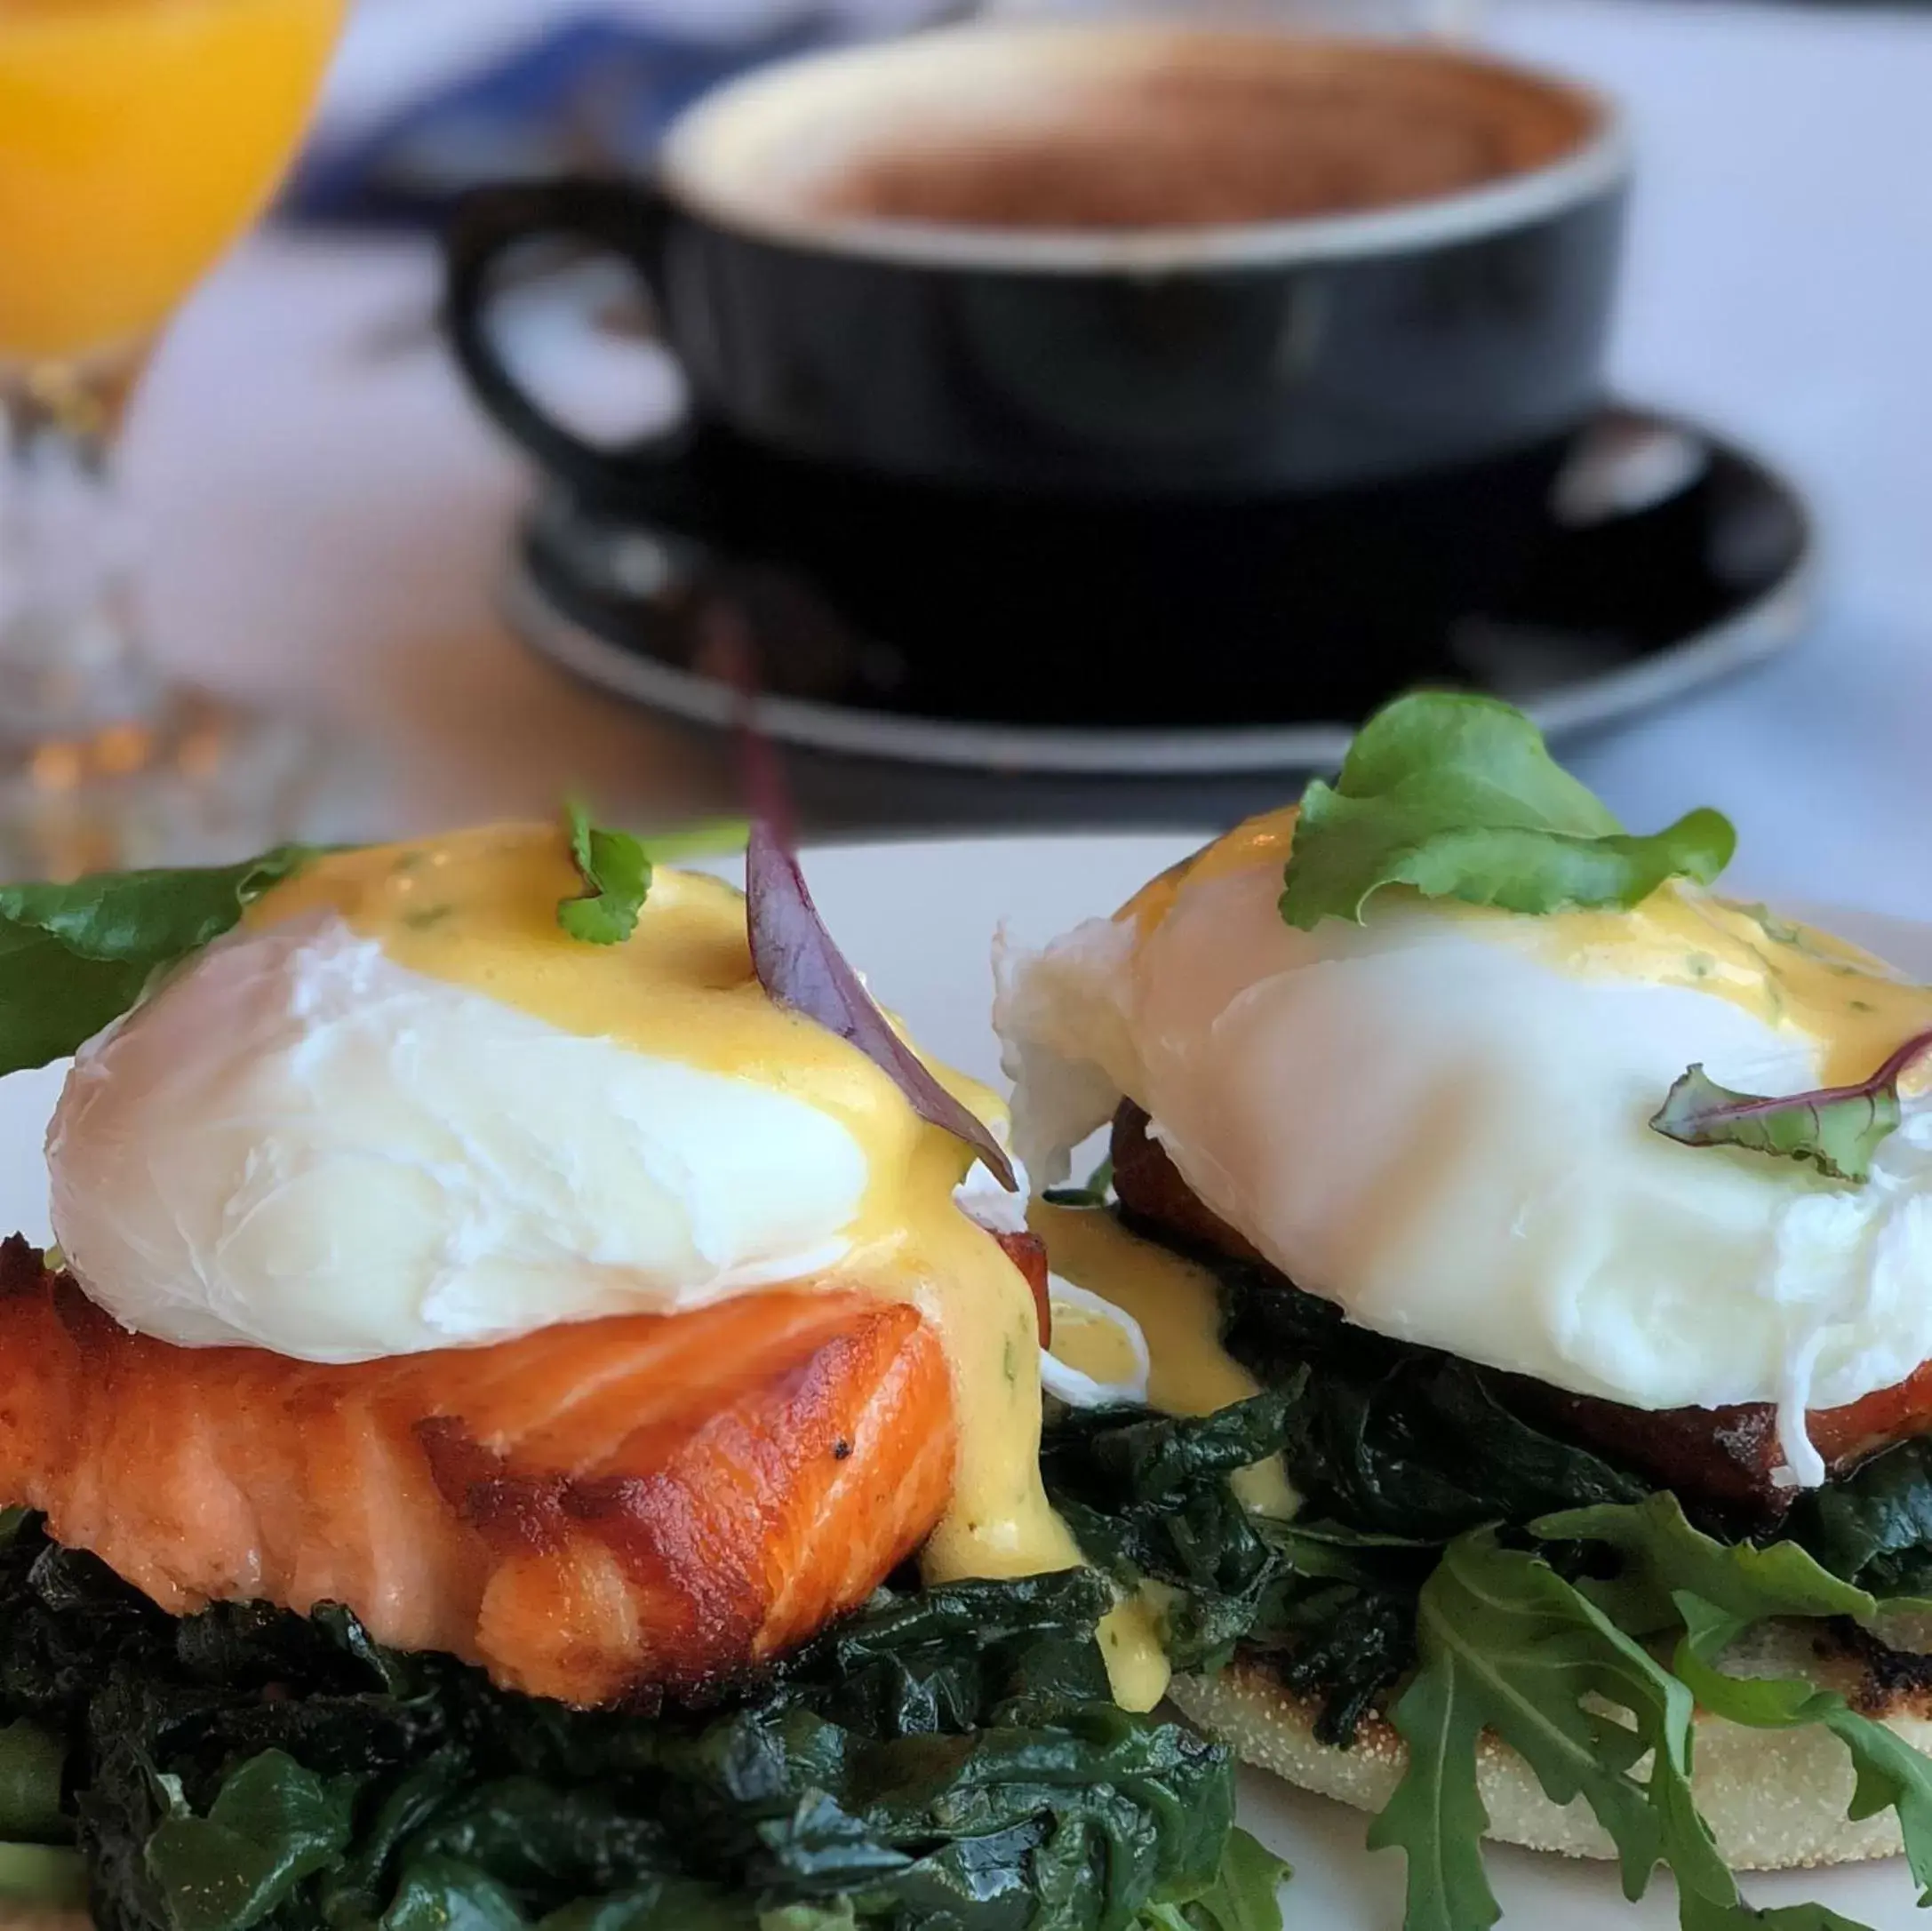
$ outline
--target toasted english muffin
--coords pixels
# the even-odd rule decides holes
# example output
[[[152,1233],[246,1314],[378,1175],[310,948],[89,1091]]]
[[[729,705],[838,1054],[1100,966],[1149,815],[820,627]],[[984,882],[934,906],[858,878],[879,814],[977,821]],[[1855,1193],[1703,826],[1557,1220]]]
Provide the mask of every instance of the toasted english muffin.
[[[1696,1721],[1693,1782],[1696,1800],[1726,1863],[1739,1871],[1820,1866],[1895,1855],[1903,1849],[1896,1814],[1889,1808],[1858,1823],[1848,1818],[1855,1776],[1845,1746],[1819,1724],[1785,1730],[1750,1729],[1699,1712]],[[1217,1676],[1180,1676],[1171,1687],[1170,1697],[1201,1728],[1231,1746],[1241,1759],[1303,1788],[1370,1812],[1379,1811],[1393,1794],[1407,1763],[1407,1746],[1385,1718],[1369,1717],[1347,1750],[1323,1744],[1313,1735],[1319,1703],[1286,1688],[1263,1657],[1241,1657]],[[1932,1656],[1857,1640],[1832,1624],[1797,1621],[1762,1625],[1725,1659],[1731,1674],[1800,1679],[1837,1691],[1921,1751],[1932,1752]],[[1478,1785],[1494,1840],[1578,1857],[1610,1859],[1615,1848],[1584,1801],[1554,1805],[1517,1752],[1486,1734],[1478,1750]],[[1888,1628],[1896,1640],[1923,1641],[1932,1629]]]

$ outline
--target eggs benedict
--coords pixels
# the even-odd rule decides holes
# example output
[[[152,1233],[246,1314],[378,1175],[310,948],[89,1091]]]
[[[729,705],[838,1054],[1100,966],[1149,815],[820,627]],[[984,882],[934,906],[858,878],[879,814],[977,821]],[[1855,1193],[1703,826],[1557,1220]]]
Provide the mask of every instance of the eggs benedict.
[[[1622,1860],[1633,1896],[1659,1861],[1675,1871],[1688,1927],[1747,1922],[1728,1869],[1911,1851],[1932,1858],[1918,1799],[1932,1793],[1915,1671],[1932,1671],[1896,1616],[1932,1573],[1932,991],[1841,941],[1713,891],[1733,840],[1713,812],[1634,837],[1550,761],[1528,720],[1486,699],[1405,698],[1363,729],[1336,784],[1240,828],[1039,954],[1004,956],[997,1019],[1015,1085],[1014,1145],[1037,1179],[1058,1183],[1090,1131],[1110,1128],[1111,1193],[1037,1215],[1055,1268],[1139,1321],[1158,1306],[1251,1383],[1225,1432],[1294,1490],[1292,1508],[1196,1514],[1115,1544],[1114,1573],[1159,1607],[1181,1705],[1263,1765],[1382,1813],[1373,1837],[1409,1855],[1409,1930],[1478,1931],[1496,1916],[1474,1846],[1479,1833]]]
[[[15,1507],[0,1560],[0,1736],[32,1753],[36,1831],[78,1841],[97,1911],[117,1926],[202,1931],[591,1915],[628,1927],[850,1925],[954,1926],[962,1884],[1048,1931],[1127,1931],[1220,1887],[1268,1921],[1277,1868],[1233,1833],[1226,1753],[1145,1711],[1165,1680],[1152,1634],[1090,1568],[1042,1479],[1043,1263],[1034,1237],[971,1218],[966,1175],[1011,1184],[1000,1101],[916,1054],[835,950],[790,852],[754,826],[744,893],[573,814],[563,826],[507,826],[351,852],[284,851],[233,870],[0,889],[15,972],[39,970],[38,1003],[0,1001],[0,1061],[75,1052],[47,1140],[56,1251],[0,1248],[0,1499]]]

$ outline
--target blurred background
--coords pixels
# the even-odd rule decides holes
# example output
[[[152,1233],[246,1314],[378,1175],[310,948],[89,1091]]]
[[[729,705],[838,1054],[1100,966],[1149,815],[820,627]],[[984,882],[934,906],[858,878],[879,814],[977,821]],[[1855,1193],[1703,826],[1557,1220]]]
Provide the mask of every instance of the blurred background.
[[[573,786],[611,817],[649,825],[731,804],[729,747],[623,682],[529,587],[533,467],[473,401],[439,329],[439,230],[451,193],[475,181],[642,170],[670,116],[741,68],[834,41],[909,31],[936,16],[912,0],[850,0],[812,8],[721,0],[355,0],[326,70],[307,146],[271,216],[186,289],[124,409],[125,378],[62,389],[23,309],[12,349],[35,370],[32,409],[15,398],[14,451],[37,451],[30,519],[16,499],[0,539],[0,618],[28,549],[112,550],[107,600],[140,634],[89,641],[84,679],[166,681],[172,722],[138,740],[35,722],[48,683],[0,686],[21,753],[10,806],[17,850],[56,868],[130,850],[127,814],[176,812],[166,837],[220,844],[279,814],[328,835],[359,836],[550,809]],[[1752,886],[1932,917],[1932,393],[1923,365],[1932,299],[1932,9],[1744,0],[1260,0],[1166,11],[1281,28],[1449,37],[1580,79],[1622,105],[1637,180],[1608,352],[1607,392],[1631,412],[1609,419],[1579,481],[1680,513],[1692,486],[1716,477],[1727,509],[1698,523],[1698,589],[1654,609],[1636,593],[1686,567],[1662,539],[1619,550],[1586,581],[1457,632],[1467,677],[1551,703],[1569,760],[1628,819],[1643,826],[1715,800],[1738,818]],[[947,743],[847,734],[799,754],[808,816],[818,832],[891,834],[935,826],[1207,823],[1292,791],[1346,718],[1255,718],[1281,732],[1220,762],[1209,731],[1181,753],[1152,725],[1060,756],[1017,729]],[[602,295],[511,288],[501,306],[507,355],[542,363],[546,395],[571,422],[633,432],[680,406],[676,371],[646,343],[635,290],[608,271]],[[0,0],[0,351],[9,321],[5,285],[35,271],[8,235],[56,249],[9,208],[8,170],[31,167],[8,110],[8,31],[91,0]],[[159,759],[187,784],[226,759],[232,794],[213,815],[144,793],[119,818],[60,817],[60,802]],[[598,554],[647,602],[676,547],[626,540]],[[79,508],[113,443],[121,501]],[[263,188],[299,116],[258,131]],[[267,68],[238,66],[230,84],[268,97]],[[854,714],[827,686],[818,710]]]

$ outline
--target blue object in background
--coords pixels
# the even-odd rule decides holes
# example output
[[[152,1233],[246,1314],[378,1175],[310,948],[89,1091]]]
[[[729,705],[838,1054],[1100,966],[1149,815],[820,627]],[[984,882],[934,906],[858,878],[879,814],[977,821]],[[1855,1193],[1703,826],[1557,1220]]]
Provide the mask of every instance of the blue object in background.
[[[703,41],[617,22],[588,20],[556,31],[411,106],[382,125],[337,143],[324,138],[312,148],[279,203],[283,218],[322,224],[403,227],[437,227],[453,196],[478,183],[564,172],[623,172],[646,164],[668,122],[699,94],[754,66],[832,41],[829,25],[807,20],[743,42]]]

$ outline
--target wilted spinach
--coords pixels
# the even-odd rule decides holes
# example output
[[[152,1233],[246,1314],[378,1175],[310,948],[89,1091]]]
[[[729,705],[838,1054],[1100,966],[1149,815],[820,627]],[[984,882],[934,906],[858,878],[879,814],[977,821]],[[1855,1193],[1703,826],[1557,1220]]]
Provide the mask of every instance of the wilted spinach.
[[[1848,1477],[1813,1492],[1793,1510],[1787,1531],[1811,1551],[1827,1568],[1878,1597],[1932,1596],[1932,1440],[1921,1439],[1900,1444],[1878,1456]]]
[[[1051,1496],[1088,1554],[1129,1589],[1157,1584],[1164,1647],[1177,1668],[1211,1670],[1224,1666],[1238,1645],[1273,1655],[1288,1686],[1322,1700],[1319,1730],[1324,1740],[1346,1743],[1368,1709],[1412,1662],[1416,1596],[1440,1552],[1438,1544],[1359,1532],[1319,1521],[1277,1522],[1249,1513],[1229,1485],[1233,1472],[1279,1453],[1294,1435],[1306,1376],[1297,1374],[1290,1384],[1204,1417],[1169,1417],[1132,1408],[1066,1414],[1049,1427],[1042,1446],[1042,1469]]]
[[[554,1931],[1134,1931],[1180,1923],[1195,1931],[1275,1929],[1269,1869],[1234,1831],[1228,1755],[1177,1724],[1125,1714],[1110,1701],[1093,1628],[1113,1595],[1096,1571],[883,1595],[759,1684],[707,1712],[586,1713],[503,1691],[453,1659],[379,1649],[339,1608],[303,1617],[258,1605],[223,1605],[180,1620],[166,1616],[90,1556],[57,1548],[30,1524],[0,1554],[0,1713],[66,1745],[68,1794],[105,1931],[514,1931],[539,1923]]]

